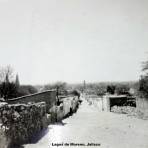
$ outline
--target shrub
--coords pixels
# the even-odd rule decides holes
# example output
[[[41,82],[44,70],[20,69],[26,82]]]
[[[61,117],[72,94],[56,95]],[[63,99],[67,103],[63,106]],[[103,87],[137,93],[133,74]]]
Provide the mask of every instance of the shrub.
[[[148,76],[142,76],[140,80],[139,81],[139,95],[142,97],[148,98]]]
[[[113,85],[108,85],[107,88],[107,92],[111,94],[114,94],[115,92],[116,87]]]
[[[119,84],[121,85],[117,85],[116,88],[116,94],[119,95],[129,95],[129,91],[130,89],[128,85],[124,84]]]

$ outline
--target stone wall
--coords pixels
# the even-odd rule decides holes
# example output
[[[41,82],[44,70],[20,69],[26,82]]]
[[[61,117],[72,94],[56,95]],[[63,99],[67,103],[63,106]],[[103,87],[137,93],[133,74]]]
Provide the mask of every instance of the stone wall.
[[[118,96],[114,95],[109,97],[110,99],[110,106],[112,107],[116,105],[117,106],[129,106],[136,107],[136,97],[132,97],[124,95],[118,95],[120,96],[116,95]]]
[[[1,132],[3,128],[5,138],[3,135],[4,141],[6,138],[9,143],[7,143],[13,147],[17,144],[17,145],[20,144],[27,142],[31,139],[31,137],[43,129],[47,127],[47,122],[46,107],[46,103],[44,102],[39,102],[41,103],[27,104],[6,104],[0,107],[0,111],[1,127]],[[1,144],[0,146],[2,147]]]
[[[47,110],[47,106],[46,102],[38,102],[39,101],[38,97],[38,93],[37,95],[26,96],[9,101],[17,104],[0,103],[0,148],[6,148],[10,146],[11,146],[11,148],[16,146],[17,145],[25,143],[30,142],[33,136],[34,136],[43,129],[46,128],[53,120],[53,122],[62,120],[63,118],[71,113],[76,111],[79,104],[79,100],[77,96],[63,98],[61,101],[61,104],[57,106],[55,102],[48,105],[50,106],[48,113],[47,114],[46,108]],[[32,101],[28,101],[29,97]],[[45,98],[41,98],[42,101]],[[37,102],[39,103],[33,103],[33,102]],[[19,103],[17,102],[21,102],[21,104]],[[49,99],[49,97],[46,98]],[[47,94],[49,93],[44,93]]]
[[[148,116],[148,99],[144,98],[141,98],[137,97],[136,100],[137,110],[141,112],[146,116]]]
[[[47,108],[47,113],[49,109],[54,105],[55,105],[56,101],[56,91],[54,90],[50,90],[48,91],[42,92],[29,95],[23,96],[24,97],[20,97],[13,99],[9,100],[8,102],[9,104],[24,103],[24,104],[30,102],[46,102]]]
[[[87,95],[86,98],[86,99],[89,103],[90,105],[94,105],[98,110],[99,111],[110,111],[110,100],[108,96],[99,97],[97,96],[93,96],[93,99],[91,96]]]
[[[107,111],[111,111],[111,107],[116,106],[131,106],[136,107],[136,98],[134,97],[129,97],[125,95],[107,95],[103,96],[103,102],[102,100],[103,104],[103,109]]]
[[[74,96],[76,97],[66,97],[61,100],[62,103],[58,106],[53,106],[50,110],[51,117],[53,122],[56,120],[56,121],[60,121],[61,120],[69,114],[76,111],[78,107],[79,103],[79,101],[78,97]]]
[[[5,134],[4,129],[0,128],[0,148],[7,148],[9,144],[9,140],[7,139]],[[1,127],[1,123],[0,125]]]
[[[79,104],[79,100],[78,97],[68,97],[63,99],[63,103],[58,107],[57,112],[57,120],[61,120],[61,119],[69,114],[76,112],[77,108]]]

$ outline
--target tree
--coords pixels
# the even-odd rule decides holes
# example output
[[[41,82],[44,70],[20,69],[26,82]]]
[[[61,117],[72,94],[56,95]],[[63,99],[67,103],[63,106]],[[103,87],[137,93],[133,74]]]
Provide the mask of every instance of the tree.
[[[27,95],[37,93],[38,91],[36,88],[30,85],[20,85],[18,89],[17,90],[17,95],[18,97]]]
[[[148,61],[144,62],[143,63],[142,70],[144,73],[141,77],[139,81],[139,95],[142,97],[148,98]]]
[[[13,70],[11,66],[7,66],[5,67],[1,67],[0,70],[0,96],[4,98],[6,100],[13,98],[17,96],[17,88],[14,82],[13,81],[13,77],[14,73],[13,75]]]
[[[18,89],[20,85],[18,73],[16,76],[15,83],[15,84]]]
[[[5,67],[0,67],[0,83],[8,81],[12,81],[13,79],[14,73],[13,72],[13,68],[9,65]]]
[[[114,94],[115,92],[116,87],[113,85],[108,85],[107,88],[107,92],[111,94]]]
[[[129,95],[129,91],[130,89],[128,85],[126,84],[119,84],[116,86],[116,90],[115,91],[117,95]]]
[[[0,84],[0,91],[1,97],[5,99],[6,100],[17,97],[17,90],[16,86],[14,82],[4,82]]]
[[[142,71],[147,72],[148,70],[148,61],[144,62],[142,64]]]
[[[53,84],[49,84],[45,85],[43,90],[47,90],[56,89],[57,90],[59,95],[63,95],[67,94],[67,83],[63,82],[57,82]]]
[[[77,90],[73,90],[70,94],[78,97],[79,99],[80,97],[80,92]]]
[[[141,76],[140,80],[139,81],[139,94],[141,97],[145,97],[148,98],[148,77],[146,74],[145,76]]]

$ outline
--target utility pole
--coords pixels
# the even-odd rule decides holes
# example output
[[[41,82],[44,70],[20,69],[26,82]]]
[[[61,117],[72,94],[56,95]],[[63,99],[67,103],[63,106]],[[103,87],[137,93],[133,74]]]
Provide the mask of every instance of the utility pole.
[[[86,91],[86,83],[84,79],[83,86],[83,93],[87,92]]]

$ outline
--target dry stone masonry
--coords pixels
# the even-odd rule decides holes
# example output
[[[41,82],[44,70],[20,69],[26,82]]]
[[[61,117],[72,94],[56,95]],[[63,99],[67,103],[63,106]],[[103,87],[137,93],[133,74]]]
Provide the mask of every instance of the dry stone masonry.
[[[8,103],[0,103],[0,148],[13,148],[24,143],[27,143],[32,141],[32,137],[36,136],[37,133],[48,127],[48,125],[52,122],[60,121],[61,120],[72,112],[72,113],[76,111],[78,107],[79,103],[79,100],[77,96],[67,97],[63,98],[60,105],[57,105],[56,100],[56,95],[55,91],[45,91],[47,92],[43,92],[31,95],[9,100]]]
[[[13,145],[20,144],[26,142],[28,142],[33,135],[38,132],[47,127],[46,105],[46,103],[44,102],[39,102],[41,103],[27,104],[12,104],[14,105],[7,104],[1,105],[0,109],[1,129],[3,129],[5,134],[5,137],[3,138],[7,138],[7,141],[9,141],[9,145]]]

